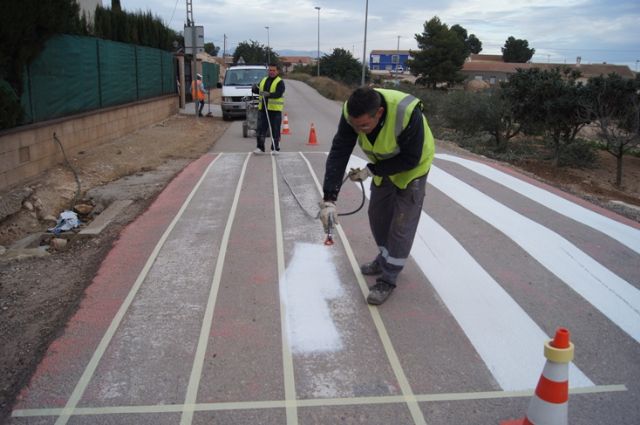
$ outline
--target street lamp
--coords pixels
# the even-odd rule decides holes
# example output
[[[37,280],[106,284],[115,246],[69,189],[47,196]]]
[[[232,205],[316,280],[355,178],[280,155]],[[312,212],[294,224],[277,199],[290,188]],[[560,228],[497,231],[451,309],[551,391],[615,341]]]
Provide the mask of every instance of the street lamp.
[[[317,39],[317,75],[319,78],[320,74],[320,57],[319,59],[320,51],[320,11],[321,7],[317,6],[315,6],[315,8],[318,12],[318,17],[317,22],[318,20],[317,27],[317,34],[318,32]]]
[[[267,30],[267,36],[268,40],[267,47],[267,65],[269,65],[271,63],[270,58],[270,49],[269,32],[269,26],[267,26],[263,27]]]
[[[395,72],[396,70],[396,77],[399,71],[398,68],[400,64],[400,61],[399,46],[401,36],[399,34],[397,37],[397,47],[396,52],[397,60],[396,67]]]
[[[361,84],[363,87],[365,82],[366,56],[366,44],[367,30],[368,8],[368,0],[366,0],[365,17],[364,37],[363,58],[362,69]]]

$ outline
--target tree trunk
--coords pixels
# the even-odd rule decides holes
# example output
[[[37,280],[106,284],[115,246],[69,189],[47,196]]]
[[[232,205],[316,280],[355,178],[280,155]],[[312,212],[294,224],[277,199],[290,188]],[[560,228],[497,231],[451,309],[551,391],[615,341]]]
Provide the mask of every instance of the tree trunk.
[[[559,162],[560,150],[560,133],[556,131],[553,135],[554,151],[554,155],[553,164],[555,167],[559,167],[560,161]]]
[[[623,158],[623,152],[618,152],[618,155],[616,155],[616,161],[617,165],[616,170],[616,185],[617,187],[621,187],[622,183],[622,178]]]

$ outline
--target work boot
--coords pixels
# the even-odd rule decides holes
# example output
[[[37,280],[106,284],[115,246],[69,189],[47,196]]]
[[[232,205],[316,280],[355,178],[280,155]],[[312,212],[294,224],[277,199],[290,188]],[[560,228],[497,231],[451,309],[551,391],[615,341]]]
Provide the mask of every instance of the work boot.
[[[378,275],[382,273],[383,271],[381,266],[377,260],[370,261],[372,262],[361,264],[360,269],[363,275]]]
[[[379,278],[378,278],[375,285],[371,288],[367,297],[367,302],[372,305],[380,305],[385,302],[395,288],[395,286]]]

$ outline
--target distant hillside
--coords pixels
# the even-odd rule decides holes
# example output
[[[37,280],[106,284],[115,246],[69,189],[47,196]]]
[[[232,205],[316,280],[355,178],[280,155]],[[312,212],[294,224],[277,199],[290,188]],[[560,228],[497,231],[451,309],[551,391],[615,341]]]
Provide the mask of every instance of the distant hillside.
[[[280,56],[305,56],[314,58],[317,57],[317,50],[310,51],[296,50],[290,50],[284,49],[286,50],[279,50],[275,52]],[[327,54],[326,53],[321,51],[320,51],[320,55],[321,57]]]

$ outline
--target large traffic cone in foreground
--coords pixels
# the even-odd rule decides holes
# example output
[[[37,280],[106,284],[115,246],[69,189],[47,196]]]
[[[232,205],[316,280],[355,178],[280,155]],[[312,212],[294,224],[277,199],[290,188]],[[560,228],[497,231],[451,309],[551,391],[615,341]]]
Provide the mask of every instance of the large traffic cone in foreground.
[[[315,129],[313,122],[311,125],[309,136],[309,140],[307,144],[312,145],[317,145],[317,141]]]
[[[547,342],[544,348],[544,354],[547,360],[533,397],[530,402],[525,419],[502,421],[499,425],[568,425],[568,394],[569,390],[568,381],[568,367],[574,356],[574,345],[570,341],[570,335],[568,330],[560,327],[556,332],[554,339]]]
[[[289,116],[285,113],[284,115],[282,132],[280,133],[283,135],[287,135],[291,134],[290,131],[288,117]]]

